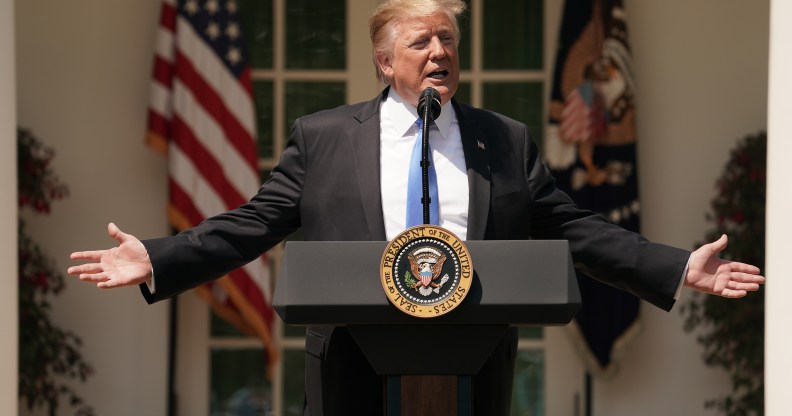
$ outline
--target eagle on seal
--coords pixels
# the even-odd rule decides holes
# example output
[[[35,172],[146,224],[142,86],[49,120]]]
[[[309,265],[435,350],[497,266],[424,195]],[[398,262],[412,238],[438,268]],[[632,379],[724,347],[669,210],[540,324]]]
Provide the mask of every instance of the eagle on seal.
[[[411,288],[418,289],[421,294],[428,295],[434,287],[436,293],[444,282],[438,283],[433,282],[441,275],[443,265],[446,260],[446,255],[434,249],[426,247],[414,251],[407,256],[410,264],[411,273],[419,280]]]

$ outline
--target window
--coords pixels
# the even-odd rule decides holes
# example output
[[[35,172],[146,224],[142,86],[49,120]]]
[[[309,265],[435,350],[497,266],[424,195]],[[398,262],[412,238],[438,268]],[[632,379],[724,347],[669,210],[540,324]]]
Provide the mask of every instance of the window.
[[[460,48],[461,83],[457,98],[473,105],[495,111],[525,123],[530,129],[536,142],[540,145],[546,118],[544,114],[546,86],[549,82],[549,71],[545,71],[544,46],[544,2],[540,0],[467,0],[469,10],[466,18],[459,21],[463,32]],[[544,332],[542,328],[521,328],[518,355],[512,394],[512,415],[527,416],[545,415],[545,347]]]
[[[379,91],[371,62],[367,21],[378,0],[237,0],[252,67],[257,120],[261,174],[264,179],[276,163],[296,118],[319,110],[373,98]],[[303,404],[303,328],[289,327],[276,320],[274,332],[280,347],[280,357],[268,378],[264,368],[265,358],[259,341],[245,336],[209,312],[209,308],[193,295],[180,297],[177,366],[179,414],[202,415],[301,415]],[[545,24],[548,12],[560,14],[560,5],[540,0],[467,0],[470,9],[460,22],[463,32],[460,50],[462,71],[458,100],[495,111],[526,123],[531,129],[537,143],[541,143],[545,120],[545,104],[550,76],[546,44],[549,31]],[[546,330],[539,328],[521,328],[512,407],[512,415],[545,415],[549,407],[546,374],[550,354]],[[269,255],[276,269],[279,254],[276,248]]]

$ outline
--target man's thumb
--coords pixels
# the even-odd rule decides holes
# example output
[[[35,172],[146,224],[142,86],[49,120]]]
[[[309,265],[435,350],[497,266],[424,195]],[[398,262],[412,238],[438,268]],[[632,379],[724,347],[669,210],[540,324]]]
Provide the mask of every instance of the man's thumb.
[[[720,238],[712,243],[710,245],[710,249],[711,248],[713,252],[718,253],[722,251],[727,247],[728,243],[728,237],[726,234],[722,234]]]
[[[125,240],[126,234],[121,231],[115,224],[111,222],[111,223],[108,224],[108,234],[114,239],[118,242],[121,243]]]

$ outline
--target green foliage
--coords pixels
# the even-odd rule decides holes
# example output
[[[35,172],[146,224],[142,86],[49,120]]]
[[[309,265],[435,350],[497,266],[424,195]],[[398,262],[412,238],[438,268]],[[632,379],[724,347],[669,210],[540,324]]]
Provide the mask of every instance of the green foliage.
[[[93,411],[69,386],[62,382],[63,379],[77,379],[84,381],[92,372],[91,367],[84,362],[79,350],[81,339],[72,332],[60,329],[52,323],[50,297],[58,294],[64,289],[64,278],[57,270],[53,261],[44,254],[39,246],[26,235],[24,223],[20,217],[18,230],[19,292],[19,393],[30,410],[45,407],[51,416],[58,412],[61,397],[65,396],[78,415],[90,415]],[[53,200],[65,198],[69,191],[48,166],[54,154],[27,131],[19,129],[17,134],[18,146],[18,203],[20,211],[26,207],[40,214],[48,214]]]
[[[731,377],[732,391],[728,395],[706,401],[706,407],[728,416],[763,414],[764,372],[764,292],[761,290],[737,301],[714,296],[697,295],[687,304],[683,306],[682,313],[686,315],[685,330],[689,332],[696,329],[697,341],[704,347],[704,359],[707,366],[723,368]],[[742,139],[733,150],[721,176],[716,184],[718,193],[711,202],[711,211],[706,218],[715,225],[706,235],[706,242],[714,241],[723,234],[729,235],[729,244],[722,257],[740,261],[764,267],[766,162],[766,133],[759,134]]]
[[[411,287],[415,286],[418,282],[413,278],[411,273],[410,271],[406,271],[404,280],[406,285],[409,287]]]

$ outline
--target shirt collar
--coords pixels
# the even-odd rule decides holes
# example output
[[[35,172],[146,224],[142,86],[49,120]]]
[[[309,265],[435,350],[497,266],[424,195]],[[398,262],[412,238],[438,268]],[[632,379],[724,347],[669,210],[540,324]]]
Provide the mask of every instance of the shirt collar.
[[[418,117],[417,108],[407,103],[396,93],[395,89],[391,87],[388,94],[381,107],[381,118],[385,125],[398,137],[404,136],[413,125]],[[456,119],[454,108],[449,101],[441,107],[441,112],[435,123],[440,133],[443,138],[449,137],[452,122]]]

